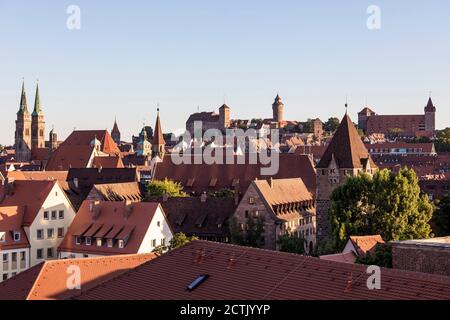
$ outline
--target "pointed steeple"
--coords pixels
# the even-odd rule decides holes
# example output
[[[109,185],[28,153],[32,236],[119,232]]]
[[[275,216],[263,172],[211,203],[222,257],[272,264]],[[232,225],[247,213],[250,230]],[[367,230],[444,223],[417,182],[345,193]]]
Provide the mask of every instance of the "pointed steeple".
[[[117,120],[115,118],[115,120],[112,131],[110,132],[115,133],[120,133],[120,131],[117,124]]]
[[[154,134],[153,139],[153,145],[165,145],[165,141],[163,136],[163,132],[161,127],[159,111],[159,107],[158,106],[157,113],[157,117],[156,121]]]
[[[21,98],[19,110],[17,114],[24,114],[28,112],[27,106],[27,102],[25,90],[24,82],[23,80],[22,87]]]
[[[39,84],[37,84],[36,89],[35,99],[34,108],[32,115],[33,116],[37,116],[42,115],[42,112],[40,102],[39,88]]]
[[[430,95],[427,105],[425,108],[425,112],[436,112],[436,108],[433,103],[432,100],[431,95]]]
[[[318,165],[317,168],[324,169],[328,168],[334,156],[334,158],[339,168],[350,169],[359,169],[364,168],[368,161],[371,168],[376,168],[375,164],[371,158],[369,153],[362,141],[355,126],[351,120],[347,113],[346,113]]]

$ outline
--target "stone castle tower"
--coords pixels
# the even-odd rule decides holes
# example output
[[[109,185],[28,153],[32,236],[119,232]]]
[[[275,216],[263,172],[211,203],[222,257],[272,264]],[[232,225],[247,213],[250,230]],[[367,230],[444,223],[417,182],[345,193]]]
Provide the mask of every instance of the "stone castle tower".
[[[428,101],[427,105],[424,110],[425,112],[425,131],[434,133],[436,129],[435,124],[435,120],[436,108],[433,103],[431,97],[430,97]]]
[[[284,114],[283,116],[284,110],[284,105],[279,95],[277,93],[277,95],[274,102],[272,106],[273,112],[273,121],[278,123],[280,126],[284,119]]]
[[[152,157],[156,157],[157,156],[162,159],[164,157],[165,151],[165,141],[163,136],[163,132],[161,126],[159,110],[159,107],[157,110],[157,116],[153,138],[152,149]]]
[[[330,196],[334,190],[345,182],[348,176],[355,176],[362,172],[372,174],[378,169],[361,139],[350,117],[346,114],[342,120],[334,136],[320,161],[316,167],[317,183],[316,202],[317,200],[317,243],[322,243],[330,239],[331,233],[331,225],[328,219],[328,212],[331,205]]]
[[[36,91],[34,109],[32,114],[31,135],[32,133],[31,149],[45,148],[45,124],[44,117],[43,113],[41,109],[39,91],[39,87],[37,84]]]
[[[27,102],[24,84],[23,82],[22,87],[21,98],[19,110],[17,113],[16,127],[15,134],[15,153],[16,161],[23,162],[28,162],[31,158],[31,125],[32,123],[30,114],[27,108]]]
[[[230,120],[231,115],[231,111],[229,107],[225,104],[219,108],[219,117],[220,129],[223,130],[224,130],[230,127],[230,126],[231,118]]]

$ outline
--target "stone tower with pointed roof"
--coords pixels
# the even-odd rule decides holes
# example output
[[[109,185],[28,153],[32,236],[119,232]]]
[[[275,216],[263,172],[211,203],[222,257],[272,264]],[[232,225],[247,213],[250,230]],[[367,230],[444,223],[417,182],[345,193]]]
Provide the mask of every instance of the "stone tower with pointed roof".
[[[53,127],[49,134],[49,146],[52,151],[57,149],[58,145],[57,133],[56,132],[54,128],[55,127]]]
[[[121,134],[117,124],[117,120],[115,120],[113,128],[111,132],[111,136],[115,142],[118,146],[121,144]]]
[[[157,116],[153,138],[152,149],[152,157],[154,157],[158,156],[159,158],[163,159],[165,151],[165,141],[163,136],[163,132],[161,126],[159,110],[159,107],[157,111]]]
[[[34,109],[32,115],[31,133],[32,135],[31,145],[31,149],[45,148],[45,126],[44,115],[41,108],[39,92],[39,85],[36,86],[36,91]]]
[[[317,242],[322,243],[330,239],[331,233],[331,225],[328,218],[328,212],[331,204],[330,197],[331,193],[339,186],[345,183],[347,177],[354,176],[364,172],[371,175],[378,169],[361,139],[354,125],[349,116],[345,114],[334,136],[316,168],[317,188],[316,197],[317,207]]]
[[[282,101],[280,96],[277,93],[277,95],[274,102],[272,106],[273,114],[273,121],[278,123],[280,126],[284,120],[284,105]]]
[[[21,98],[19,110],[17,113],[16,125],[15,136],[15,155],[16,161],[23,162],[30,161],[31,157],[31,149],[32,145],[31,132],[31,123],[32,125],[31,116],[27,107],[27,102],[24,84],[23,82],[22,87]]]
[[[425,113],[425,131],[434,133],[436,129],[435,124],[436,107],[434,105],[430,95],[427,105],[424,109]]]

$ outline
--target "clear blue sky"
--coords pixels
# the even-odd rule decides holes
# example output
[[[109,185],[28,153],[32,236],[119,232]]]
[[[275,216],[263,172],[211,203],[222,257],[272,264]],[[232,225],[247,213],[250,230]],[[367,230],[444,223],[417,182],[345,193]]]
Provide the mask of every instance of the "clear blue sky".
[[[188,115],[200,108],[205,111],[217,110],[224,101],[231,107],[233,118],[270,117],[273,98],[279,92],[285,103],[285,118],[302,121],[309,117],[343,116],[346,95],[348,95],[353,121],[366,100],[379,114],[398,113],[422,113],[431,89],[438,112],[438,127],[450,126],[450,2],[446,0],[415,1],[409,0],[362,0],[330,1],[198,0],[102,1],[84,0],[60,1],[48,0],[0,0],[0,143],[13,143],[15,114],[19,104],[21,78],[25,77],[30,110],[34,101],[35,78],[39,78],[41,97],[47,124],[47,134],[53,124],[62,139],[74,129],[111,129],[115,115],[125,139],[140,131],[143,123],[154,125],[157,102],[161,105],[162,124],[165,131],[183,128]],[[66,9],[71,3],[81,7],[81,30],[70,31],[66,27]],[[381,30],[373,31],[366,29],[367,7],[376,3],[381,9]]]

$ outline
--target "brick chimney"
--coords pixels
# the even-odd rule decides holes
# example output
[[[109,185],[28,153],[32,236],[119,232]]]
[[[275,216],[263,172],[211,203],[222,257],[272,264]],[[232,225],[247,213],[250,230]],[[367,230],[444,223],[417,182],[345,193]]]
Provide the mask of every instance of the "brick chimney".
[[[126,200],[125,203],[125,209],[123,215],[124,213],[124,218],[127,219],[130,217],[133,211],[133,204],[131,200]]]

